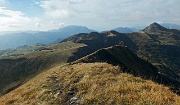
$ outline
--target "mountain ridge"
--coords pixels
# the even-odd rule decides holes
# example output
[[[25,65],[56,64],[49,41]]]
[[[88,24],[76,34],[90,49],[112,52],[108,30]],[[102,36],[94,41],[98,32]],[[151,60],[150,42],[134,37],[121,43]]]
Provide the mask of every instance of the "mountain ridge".
[[[72,63],[72,64],[77,63],[86,63],[101,62],[105,62],[114,65],[118,65],[124,68],[122,69],[125,73],[125,71],[132,73],[132,74],[144,77],[151,78],[156,78],[157,74],[158,74],[158,70],[149,63],[144,61],[136,56],[133,52],[132,50],[128,49],[128,48],[121,45],[115,45],[117,46],[106,47],[108,48],[103,48],[92,53],[88,55],[73,62]],[[144,69],[147,71],[142,71]],[[139,63],[136,63],[137,62]]]
[[[136,51],[136,45],[129,39],[130,38],[125,35],[112,30],[112,31],[101,32],[101,33],[96,32],[92,32],[88,34],[83,33],[74,35],[62,41],[62,42],[71,41],[77,43],[83,43],[96,50],[100,49],[101,48],[109,47],[111,46],[120,44],[121,45],[127,46],[133,50],[134,51]]]
[[[158,24],[154,23],[156,24],[152,24],[148,26],[143,30],[139,32],[130,33],[126,34],[136,45],[138,49],[136,53],[138,56],[150,62],[155,66],[159,68],[159,72],[163,73],[164,75],[168,75],[172,78],[177,79],[179,82],[180,80],[180,70],[179,72],[180,66],[179,67],[180,60],[179,62],[180,56],[178,56],[180,53],[180,31],[179,31],[175,29],[168,29],[163,27]],[[175,74],[176,75],[171,75],[171,74]],[[150,33],[148,32],[151,31]]]
[[[143,30],[138,32],[128,33],[119,33],[115,31],[109,31],[98,33],[99,32],[83,33],[76,34],[64,40],[60,43],[53,45],[47,47],[39,51],[32,53],[14,57],[4,59],[0,59],[1,63],[4,68],[1,68],[2,73],[9,73],[3,78],[4,75],[0,75],[3,79],[0,79],[1,81],[5,80],[7,84],[3,85],[9,88],[2,88],[4,93],[8,93],[4,97],[13,95],[13,96],[17,94],[16,89],[20,92],[17,97],[26,97],[24,98],[13,98],[7,101],[5,101],[7,98],[4,101],[10,104],[13,103],[22,103],[23,99],[26,103],[28,99],[32,100],[36,97],[43,102],[50,101],[51,103],[62,104],[69,104],[72,102],[78,103],[78,100],[84,99],[83,95],[92,94],[87,92],[97,87],[95,91],[96,93],[101,86],[103,87],[112,86],[112,84],[106,84],[108,80],[112,82],[117,79],[114,76],[120,76],[124,73],[132,74],[136,77],[142,77],[143,81],[151,80],[159,84],[168,86],[168,89],[177,94],[180,94],[179,67],[179,62],[180,46],[178,38],[180,34],[178,30],[174,30],[165,28],[159,25],[160,24],[153,23]],[[30,82],[32,78],[34,82],[39,84],[34,84],[32,85],[39,88],[30,87],[24,90],[23,89],[21,80],[28,79],[22,76],[31,76],[31,73],[38,77],[37,71],[39,70],[40,75],[44,74],[44,79],[39,77],[39,79],[30,77]],[[118,90],[118,93],[124,93],[129,92],[128,95],[134,93],[131,89],[136,86],[132,85],[138,80],[136,78],[133,82],[131,78],[126,79],[132,83],[128,89],[132,91]],[[145,90],[141,91],[138,88],[133,96],[143,93],[145,91],[149,92],[154,90],[151,86],[142,84]],[[13,79],[13,76],[18,77],[20,81],[8,81],[8,79]],[[50,75],[42,72],[48,72],[52,66],[53,71]],[[107,78],[109,75],[113,76],[113,79],[107,80]],[[99,79],[103,81],[98,84],[94,85],[91,83],[99,83]],[[155,95],[155,97],[163,95],[160,93],[156,93],[162,95]],[[149,101],[154,104],[157,101],[151,102],[153,98]],[[48,66],[48,71],[43,70]],[[160,88],[157,88],[156,91],[159,91]],[[39,80],[44,82],[38,83]],[[96,95],[94,93],[91,97]],[[100,101],[96,100],[95,103]],[[101,66],[103,62],[104,66]],[[11,75],[16,73],[17,75]],[[87,99],[85,102],[89,102]],[[103,78],[100,76],[104,75]],[[22,57],[27,57],[25,59]],[[168,101],[164,100],[163,102]],[[23,91],[19,91],[22,89]]]
[[[162,31],[167,31],[167,28],[166,28],[155,22],[151,24],[144,29],[143,30],[144,32],[151,33]]]
[[[93,31],[95,31],[87,28],[88,27],[82,26],[68,26],[66,27],[58,29],[60,30],[52,31],[47,31],[33,32],[29,32],[13,33],[0,36],[0,50],[4,50],[10,48],[14,48],[25,45],[33,45],[38,43],[47,44],[54,44],[58,43],[64,39],[71,36],[72,35],[79,33],[88,33]]]

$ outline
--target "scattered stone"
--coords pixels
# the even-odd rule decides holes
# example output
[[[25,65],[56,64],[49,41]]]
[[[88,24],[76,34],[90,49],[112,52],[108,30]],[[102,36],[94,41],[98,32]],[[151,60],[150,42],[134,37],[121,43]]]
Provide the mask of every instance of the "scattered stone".
[[[77,97],[73,97],[68,101],[69,105],[79,105],[79,101]]]
[[[59,98],[57,97],[59,96],[63,93],[61,92],[62,91],[58,92],[54,95],[55,98]]]

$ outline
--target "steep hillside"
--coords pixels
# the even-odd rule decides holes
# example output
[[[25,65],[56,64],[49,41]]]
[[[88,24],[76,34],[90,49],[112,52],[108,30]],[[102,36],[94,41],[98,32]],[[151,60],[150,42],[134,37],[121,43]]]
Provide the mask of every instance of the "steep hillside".
[[[126,47],[120,46],[114,46],[102,49],[101,49],[95,52],[84,57],[73,62],[72,63],[72,64],[77,63],[83,62],[84,63],[102,62],[106,62],[113,65],[117,65],[121,66],[121,70],[124,72],[126,72],[134,75],[135,76],[139,76],[145,79],[150,79],[161,84],[163,84],[171,87],[172,91],[176,92],[176,93],[180,94],[180,82],[179,82],[174,79],[172,79],[169,77],[170,73],[168,76],[162,75],[164,74],[159,74],[158,69],[148,62],[141,59],[139,57]]]
[[[66,42],[62,43],[50,46],[45,48],[40,51],[28,54],[15,57],[12,57],[0,59],[0,82],[0,95],[1,95],[10,91],[14,89],[20,85],[25,82],[30,78],[31,78],[41,72],[57,65],[59,65],[63,64],[67,62],[69,57],[72,56],[73,52],[77,51],[78,48],[85,46],[84,44],[77,44],[70,42]]]
[[[147,27],[144,29],[143,30],[144,32],[151,33],[159,32],[163,31],[167,31],[168,29],[162,26],[157,23],[153,23],[151,24]]]
[[[10,57],[23,55],[38,51],[39,51],[47,47],[49,45],[41,44],[34,44],[36,45],[27,46],[29,45],[20,46],[15,49],[12,49],[0,50],[0,58]]]
[[[180,55],[180,31],[173,29],[168,29],[163,27],[156,23],[154,23],[147,27],[143,30],[142,31],[128,34],[126,34],[136,45],[138,49],[136,53],[137,53],[138,56],[150,62],[155,66],[159,68],[159,72],[160,72],[165,75],[180,81]]]
[[[180,31],[172,29],[168,29],[163,27],[156,23],[152,23],[152,24],[144,29],[144,30],[137,32],[125,34],[121,34],[117,32],[113,31],[106,32],[100,33],[95,32],[88,34],[78,34],[64,40],[65,41],[72,41],[76,43],[84,43],[90,47],[88,48],[94,50],[94,51],[99,49],[115,45],[123,45],[127,46],[132,49],[133,49],[134,52],[138,54],[138,56],[152,63],[157,67],[159,68],[159,72],[160,72],[165,75],[175,79],[180,80],[179,72],[180,68],[179,66],[180,58],[178,55],[180,55],[179,51],[180,41]],[[71,61],[75,60],[80,57],[75,56],[68,60]],[[77,53],[73,55],[82,55],[78,53]],[[173,53],[170,52],[173,50]]]
[[[105,62],[109,63],[113,65],[119,65],[123,68],[120,68],[125,72],[131,73],[137,76],[140,76],[146,78],[156,78],[158,74],[158,72],[156,68],[149,63],[145,61],[144,61],[136,56],[131,50],[126,47],[118,45],[116,46],[114,46],[106,48],[101,49],[93,53],[82,58],[77,60],[78,61],[72,62],[75,63],[81,62],[86,63],[101,62]]]
[[[105,63],[77,63],[79,64],[68,65],[57,67],[49,70],[37,76],[20,87],[9,93],[1,97],[0,98],[0,105],[7,105],[11,104],[18,105],[39,105],[37,104],[46,105],[77,105],[75,104],[84,105],[127,105],[131,104],[142,105],[146,104],[165,105],[165,104],[178,105],[180,102],[180,97],[171,92],[166,86],[160,85],[148,80],[144,80],[138,77],[133,76],[122,72],[121,67],[119,66],[113,66],[109,64]]]
[[[123,34],[119,33],[115,31],[109,31],[101,33],[95,32],[94,32],[87,34],[83,33],[75,35],[72,36],[64,40],[63,41],[63,42],[70,41],[77,43],[83,43],[87,45],[91,48],[95,50],[99,50],[98,49],[107,47],[117,45],[122,45],[127,46],[133,50],[134,51],[136,51],[136,46],[130,39],[130,38]]]
[[[99,33],[95,32],[87,34],[78,34],[68,38],[63,41],[63,42],[67,41],[71,41],[77,43],[84,43],[89,46],[87,51],[91,52],[103,48],[116,45],[123,45],[128,47],[134,51],[139,57],[145,59],[145,60],[150,62],[155,66],[157,67],[159,72],[164,75],[169,76],[167,77],[175,79],[179,81],[180,81],[179,71],[180,69],[180,65],[179,67],[180,61],[180,51],[180,31],[173,29],[168,29],[163,27],[156,23],[152,23],[152,24],[145,28],[144,30],[137,32],[125,34],[122,34],[115,31],[111,31]],[[78,50],[78,52],[75,52],[73,56],[68,60],[70,62],[82,57],[84,57],[80,55],[84,54],[85,55],[85,50]],[[89,53],[87,52],[86,52],[87,55]]]

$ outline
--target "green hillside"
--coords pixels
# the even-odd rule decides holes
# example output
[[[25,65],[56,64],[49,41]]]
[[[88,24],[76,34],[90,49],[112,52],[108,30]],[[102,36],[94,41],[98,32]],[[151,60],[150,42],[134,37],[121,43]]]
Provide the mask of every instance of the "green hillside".
[[[138,49],[136,53],[137,53],[138,56],[150,62],[159,69],[159,72],[163,74],[179,81],[180,81],[180,39],[180,31],[173,29],[167,29],[163,27],[156,23],[154,23],[147,27],[143,30],[139,32],[134,33],[126,34],[136,45]]]
[[[69,57],[73,55],[71,54],[78,49],[77,48],[85,46],[84,44],[77,44],[70,42],[67,42],[63,43],[54,45],[44,48],[39,51],[32,53],[16,57],[12,57],[1,59],[0,60],[0,73],[1,71],[0,78],[0,95],[1,95],[10,91],[14,89],[19,86],[25,82],[29,79],[41,72],[55,66],[64,64],[65,63],[66,63]]]

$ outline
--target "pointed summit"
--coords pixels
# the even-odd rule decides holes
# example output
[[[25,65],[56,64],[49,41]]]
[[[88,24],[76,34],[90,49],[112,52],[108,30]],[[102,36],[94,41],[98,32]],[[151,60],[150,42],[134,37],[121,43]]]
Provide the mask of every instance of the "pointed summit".
[[[149,26],[142,30],[145,32],[150,33],[151,33],[163,31],[166,31],[168,29],[164,27],[155,22],[149,25]]]

